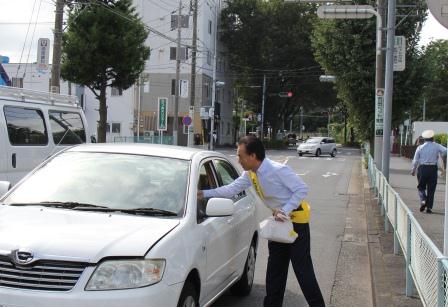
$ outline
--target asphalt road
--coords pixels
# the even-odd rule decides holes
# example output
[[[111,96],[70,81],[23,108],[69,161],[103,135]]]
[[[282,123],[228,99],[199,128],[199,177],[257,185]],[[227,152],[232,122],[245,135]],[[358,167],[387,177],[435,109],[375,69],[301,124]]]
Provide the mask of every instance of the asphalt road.
[[[309,186],[310,190],[308,199],[312,207],[311,230],[311,244],[312,256],[316,273],[325,301],[329,305],[331,293],[334,282],[338,258],[340,253],[345,224],[346,210],[349,198],[348,193],[348,187],[352,169],[355,163],[360,163],[360,153],[359,149],[341,148],[336,157],[324,156],[317,157],[309,156],[299,157],[294,150],[267,151],[267,157],[271,159],[288,165],[301,176]],[[268,254],[267,242],[261,238],[258,250],[254,284],[251,294],[243,298],[234,296],[229,293],[225,294],[214,303],[212,307],[241,307],[262,306],[265,293],[265,277]],[[299,286],[291,266],[290,267],[286,292],[283,306],[308,306]],[[236,159],[235,150],[225,149],[220,151]]]

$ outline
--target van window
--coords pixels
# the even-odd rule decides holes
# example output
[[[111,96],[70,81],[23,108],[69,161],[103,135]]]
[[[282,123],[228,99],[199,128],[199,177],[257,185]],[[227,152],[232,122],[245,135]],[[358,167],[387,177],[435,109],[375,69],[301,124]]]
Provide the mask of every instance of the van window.
[[[53,135],[53,139],[55,144],[68,145],[84,143],[86,142],[86,138],[85,129],[83,124],[82,119],[79,113],[74,113],[61,111],[57,111],[51,110],[49,113],[50,123]]]
[[[44,120],[43,114],[41,110],[27,108],[8,106],[4,106],[4,113],[7,125],[9,140],[11,145],[20,145],[35,146],[48,144],[48,138],[47,129]]]

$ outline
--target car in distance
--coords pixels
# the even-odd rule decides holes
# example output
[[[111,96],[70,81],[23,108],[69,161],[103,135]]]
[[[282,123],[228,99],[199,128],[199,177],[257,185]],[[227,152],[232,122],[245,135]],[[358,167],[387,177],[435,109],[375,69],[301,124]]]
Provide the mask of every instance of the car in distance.
[[[335,157],[337,153],[336,144],[335,139],[328,137],[311,137],[304,142],[298,145],[297,149],[297,153],[301,156],[304,154],[311,154],[317,157],[323,154],[328,154],[332,156],[330,157]]]
[[[24,306],[69,307],[80,306],[111,307],[208,306],[228,289],[239,295],[247,295],[252,289],[258,240],[255,204],[258,200],[252,187],[231,199],[197,199],[197,191],[226,185],[239,176],[239,167],[221,153],[181,147],[143,144],[91,144],[77,146],[64,150],[49,158],[0,198],[0,306]],[[9,186],[2,181],[0,189]]]

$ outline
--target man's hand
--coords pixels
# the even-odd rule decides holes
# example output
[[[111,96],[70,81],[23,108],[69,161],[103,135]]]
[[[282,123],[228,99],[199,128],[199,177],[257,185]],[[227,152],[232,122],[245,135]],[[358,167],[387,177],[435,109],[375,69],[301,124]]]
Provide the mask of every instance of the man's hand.
[[[202,190],[198,190],[197,194],[197,198],[200,200],[204,198],[204,194]]]
[[[411,173],[412,176],[415,176],[415,170],[412,170]]]
[[[273,214],[274,217],[276,221],[280,221],[283,222],[288,220],[289,218],[283,211],[278,209],[274,209]]]

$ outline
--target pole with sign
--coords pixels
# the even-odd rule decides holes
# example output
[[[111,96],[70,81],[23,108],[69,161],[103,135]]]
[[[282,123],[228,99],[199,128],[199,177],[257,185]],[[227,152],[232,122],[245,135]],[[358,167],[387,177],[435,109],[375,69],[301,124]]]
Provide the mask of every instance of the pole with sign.
[[[381,137],[381,139],[383,135],[383,131],[384,105],[384,89],[379,87],[376,91],[375,115],[375,137]]]
[[[160,140],[160,144],[162,144],[163,136],[163,131],[167,131],[167,123],[168,119],[167,117],[168,99],[166,98],[158,98],[158,120],[157,129],[159,132]]]

